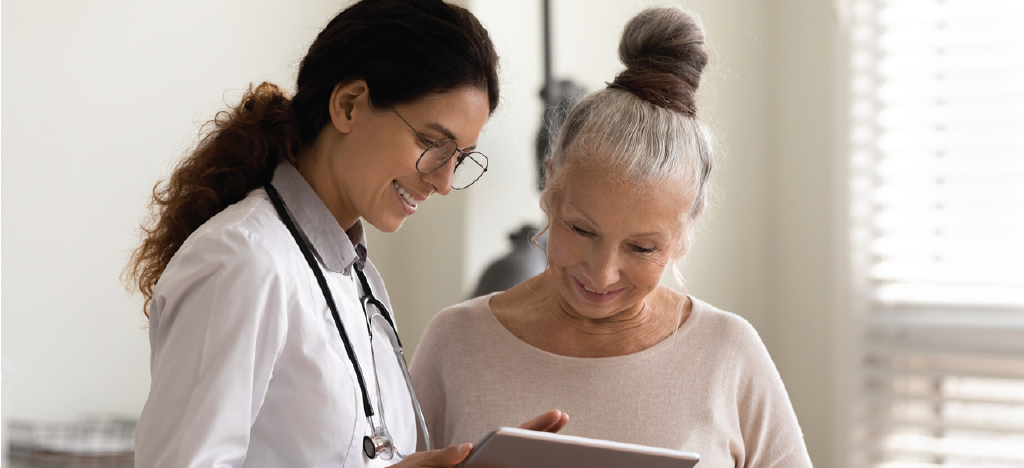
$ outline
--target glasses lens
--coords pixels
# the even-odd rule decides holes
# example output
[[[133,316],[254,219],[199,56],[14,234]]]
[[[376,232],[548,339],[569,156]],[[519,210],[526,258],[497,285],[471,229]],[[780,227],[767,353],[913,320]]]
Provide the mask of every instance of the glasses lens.
[[[448,139],[435,140],[427,149],[426,149],[417,162],[417,170],[422,173],[426,173],[434,171],[447,163],[450,158],[456,153],[457,145],[455,141]]]
[[[378,415],[390,434],[396,450],[396,455],[400,458],[415,451],[417,423],[413,409],[407,383],[393,345],[398,340],[394,338],[394,331],[382,315],[380,309],[369,302],[366,306],[367,314],[370,318],[372,357],[376,382],[380,386],[377,395],[380,400],[376,407],[380,410]]]
[[[452,186],[455,189],[464,189],[471,185],[480,178],[487,169],[487,158],[482,153],[476,152],[466,154],[460,161],[457,166],[453,177]]]

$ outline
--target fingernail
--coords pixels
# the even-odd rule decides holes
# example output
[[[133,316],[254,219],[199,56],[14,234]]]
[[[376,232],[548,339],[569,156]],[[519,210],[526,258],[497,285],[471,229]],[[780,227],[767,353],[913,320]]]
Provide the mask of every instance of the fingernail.
[[[461,445],[460,444],[458,451],[461,453],[467,452],[472,449],[472,444],[470,443],[465,443]]]

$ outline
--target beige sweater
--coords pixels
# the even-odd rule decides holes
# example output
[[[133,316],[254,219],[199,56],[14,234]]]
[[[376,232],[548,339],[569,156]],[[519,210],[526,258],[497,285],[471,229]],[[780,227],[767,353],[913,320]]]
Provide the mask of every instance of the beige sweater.
[[[415,354],[411,372],[435,448],[462,442],[477,442],[489,431],[500,426],[516,426],[548,410],[559,409],[570,414],[570,423],[561,433],[694,452],[700,455],[699,467],[811,467],[810,461],[797,420],[777,370],[755,330],[746,320],[693,298],[693,313],[675,333],[651,348],[629,355],[605,358],[577,358],[551,354],[524,343],[503,327],[491,312],[488,295],[445,309],[432,320]]]

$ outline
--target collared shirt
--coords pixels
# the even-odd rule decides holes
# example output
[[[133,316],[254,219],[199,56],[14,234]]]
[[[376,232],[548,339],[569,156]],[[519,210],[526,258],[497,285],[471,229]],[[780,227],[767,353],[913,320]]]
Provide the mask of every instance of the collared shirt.
[[[150,467],[326,467],[387,466],[398,461],[369,460],[362,452],[362,440],[369,432],[356,375],[317,281],[294,239],[279,216],[264,189],[253,190],[245,199],[224,209],[196,230],[173,256],[155,288],[150,312],[151,388],[136,431],[136,465]],[[295,167],[283,162],[276,170],[272,182],[321,267],[365,379],[369,398],[376,412],[375,358],[388,427],[399,449],[409,454],[416,445],[416,428],[406,385],[390,344],[374,320],[373,356],[365,316],[359,301],[362,289],[353,269],[365,244],[361,221],[345,232]],[[374,295],[391,309],[381,276],[369,260],[364,269]]]

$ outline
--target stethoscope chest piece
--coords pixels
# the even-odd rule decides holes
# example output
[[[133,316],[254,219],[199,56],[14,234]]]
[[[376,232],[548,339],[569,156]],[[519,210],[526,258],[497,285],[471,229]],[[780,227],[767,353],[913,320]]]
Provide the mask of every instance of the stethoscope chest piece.
[[[372,436],[364,436],[363,443],[363,448],[364,452],[369,459],[374,459],[379,455],[390,450],[391,445],[387,435],[375,434]]]

